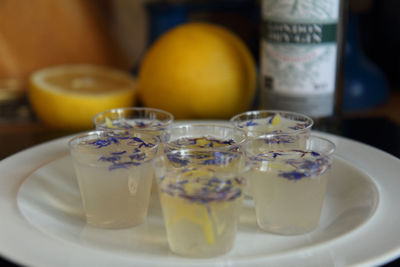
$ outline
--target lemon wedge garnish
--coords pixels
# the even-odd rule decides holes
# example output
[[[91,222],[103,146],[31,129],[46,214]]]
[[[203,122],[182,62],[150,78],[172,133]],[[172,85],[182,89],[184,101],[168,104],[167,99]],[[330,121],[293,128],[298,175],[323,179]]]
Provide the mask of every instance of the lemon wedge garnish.
[[[202,213],[204,218],[204,221],[202,227],[203,229],[203,233],[205,237],[206,241],[209,245],[211,245],[215,244],[215,237],[213,224],[211,219],[207,211],[205,205]]]
[[[208,147],[210,145],[211,141],[205,138],[200,138],[198,139],[197,140],[196,145],[193,146],[197,147]]]
[[[111,118],[110,120],[107,116],[105,119],[106,126],[109,128],[115,128],[115,127],[112,123]]]
[[[167,226],[171,227],[178,222],[182,220],[187,220],[195,224],[199,225],[202,229],[204,237],[207,243],[211,245],[215,244],[215,239],[214,228],[213,223],[209,214],[208,213],[206,205],[194,203],[187,201],[179,197],[170,196],[166,194],[162,194],[162,202],[165,209],[169,209],[174,214],[168,218],[167,222]]]
[[[276,125],[280,123],[280,115],[278,114],[276,114],[272,120],[271,124],[274,125]]]

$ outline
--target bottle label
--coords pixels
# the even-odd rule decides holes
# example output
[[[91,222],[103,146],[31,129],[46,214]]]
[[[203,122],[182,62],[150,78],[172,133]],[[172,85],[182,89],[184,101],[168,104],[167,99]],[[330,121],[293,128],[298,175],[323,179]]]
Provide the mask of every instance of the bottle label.
[[[336,67],[337,49],[336,36],[339,13],[339,0],[263,0],[263,14],[261,52],[262,73],[261,88],[261,105],[265,108],[290,110],[303,113],[313,117],[326,117],[333,114],[335,85],[336,79]]]

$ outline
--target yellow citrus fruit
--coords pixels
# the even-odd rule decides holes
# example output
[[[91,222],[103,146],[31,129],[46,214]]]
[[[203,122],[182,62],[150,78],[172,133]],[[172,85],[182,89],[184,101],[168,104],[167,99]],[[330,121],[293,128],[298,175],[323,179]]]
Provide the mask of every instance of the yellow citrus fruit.
[[[132,76],[122,71],[106,67],[90,65],[79,64],[77,65],[66,65],[47,68],[33,73],[30,78],[29,95],[30,104],[38,117],[48,126],[53,128],[73,130],[88,129],[93,127],[91,119],[96,114],[103,111],[114,108],[133,106],[135,104],[136,82]]]
[[[212,24],[199,22],[193,22],[177,26],[159,38],[150,48],[146,54],[139,69],[138,86],[139,96],[144,105],[169,111],[178,119],[199,118],[216,118],[225,119],[248,109],[255,94],[256,82],[256,70],[254,61],[250,52],[244,43],[232,32],[220,26]]]

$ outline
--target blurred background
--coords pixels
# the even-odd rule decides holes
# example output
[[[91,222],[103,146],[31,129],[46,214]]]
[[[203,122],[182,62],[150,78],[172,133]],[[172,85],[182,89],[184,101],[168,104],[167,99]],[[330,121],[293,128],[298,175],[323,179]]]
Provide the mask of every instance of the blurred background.
[[[36,120],[26,99],[27,79],[31,73],[45,67],[70,63],[84,63],[108,65],[137,74],[141,60],[152,43],[162,34],[175,26],[188,21],[207,21],[222,25],[236,33],[248,46],[258,67],[259,55],[260,0],[232,0],[228,1],[194,0],[170,0],[166,1],[148,0],[125,1],[121,0],[82,0],[60,1],[36,0],[31,3],[21,0],[10,1],[6,0],[0,3],[0,110],[0,123],[11,121]],[[344,113],[359,111],[366,112],[370,109],[386,104],[392,95],[397,95],[400,89],[400,54],[396,49],[400,43],[400,35],[395,33],[400,24],[400,2],[393,0],[350,0],[347,28],[346,65],[342,107]],[[391,118],[396,119],[398,114],[393,114]]]
[[[137,0],[133,1],[117,0],[56,0],[52,1],[46,0],[25,1],[21,0],[2,0],[0,7],[0,133],[10,133],[17,139],[30,140],[14,142],[19,144],[18,149],[26,148],[32,141],[39,142],[65,134],[65,131],[57,131],[49,129],[38,119],[27,96],[28,78],[34,72],[42,68],[73,63],[97,64],[109,66],[128,72],[136,79],[140,65],[149,48],[163,33],[180,24],[190,21],[207,21],[226,27],[239,37],[249,49],[258,71],[260,62],[259,50],[260,38],[261,0],[164,0]],[[349,7],[346,16],[346,34],[344,78],[340,109],[342,115],[339,128],[335,133],[365,142],[398,156],[400,155],[399,127],[400,123],[400,54],[397,50],[400,44],[400,36],[397,32],[400,25],[400,2],[395,0],[347,0]],[[257,110],[258,96],[257,92],[251,108]],[[384,132],[393,143],[389,144],[380,137]],[[22,136],[27,129],[32,133],[29,137]],[[2,157],[9,155],[11,151],[4,150]],[[140,98],[133,105],[141,105]]]
[[[52,66],[74,63],[96,64],[108,66],[127,72],[136,78],[143,58],[151,45],[166,31],[180,24],[190,21],[206,21],[224,26],[241,38],[250,51],[258,71],[259,65],[260,23],[261,19],[261,0],[131,0],[37,0],[33,1],[19,0],[1,0],[0,5],[0,140],[2,148],[0,160],[29,146],[71,133],[67,130],[50,129],[39,120],[33,110],[27,94],[29,77],[35,71]],[[340,109],[342,114],[340,128],[336,133],[375,146],[400,158],[400,54],[397,50],[400,46],[400,0],[348,0],[349,8],[347,12],[344,79]],[[251,108],[257,109],[257,98]],[[142,105],[139,99],[136,105]]]

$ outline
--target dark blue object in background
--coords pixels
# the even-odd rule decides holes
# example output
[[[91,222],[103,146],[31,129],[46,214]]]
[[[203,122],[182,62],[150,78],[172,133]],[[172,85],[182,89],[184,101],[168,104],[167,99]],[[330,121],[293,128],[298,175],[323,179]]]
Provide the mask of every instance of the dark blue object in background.
[[[150,19],[149,28],[149,39],[148,44],[152,43],[161,35],[168,30],[178,25],[187,21],[187,17],[188,11],[187,5],[183,4],[170,4],[166,2],[156,2],[147,4],[147,11],[149,15]]]
[[[343,111],[351,111],[362,110],[374,107],[385,102],[388,99],[390,91],[388,83],[382,71],[368,58],[366,56],[361,45],[359,35],[358,18],[356,14],[350,12],[348,17],[346,49],[345,58],[345,74],[342,104]]]
[[[225,27],[232,31],[236,34],[244,41],[251,51],[255,60],[258,61],[259,55],[259,25],[261,14],[259,1],[255,0],[221,0],[217,1],[211,0],[206,0],[202,1],[184,1],[177,3],[170,1],[157,1],[146,3],[146,9],[148,13],[149,21],[149,36],[148,45],[150,45],[165,32],[174,27],[185,22],[198,21],[214,23]]]

